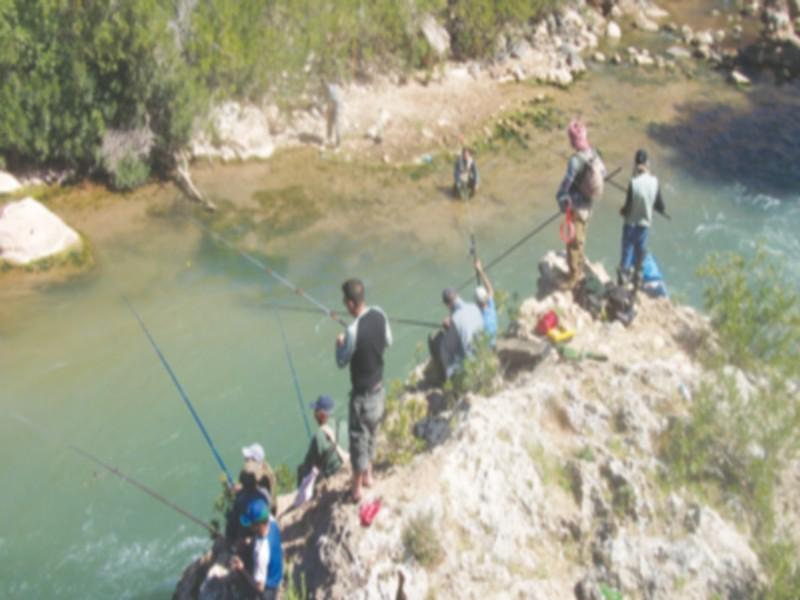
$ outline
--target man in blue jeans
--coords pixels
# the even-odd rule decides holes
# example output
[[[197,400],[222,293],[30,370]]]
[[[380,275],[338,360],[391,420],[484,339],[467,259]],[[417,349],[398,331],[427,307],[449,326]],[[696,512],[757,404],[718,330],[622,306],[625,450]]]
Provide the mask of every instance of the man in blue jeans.
[[[634,174],[629,184],[625,204],[619,211],[625,220],[622,238],[622,253],[618,276],[620,285],[632,280],[635,293],[642,285],[642,268],[647,251],[646,246],[649,229],[652,223],[653,210],[664,214],[666,209],[661,193],[658,179],[650,173],[647,151],[638,149],[635,156]]]

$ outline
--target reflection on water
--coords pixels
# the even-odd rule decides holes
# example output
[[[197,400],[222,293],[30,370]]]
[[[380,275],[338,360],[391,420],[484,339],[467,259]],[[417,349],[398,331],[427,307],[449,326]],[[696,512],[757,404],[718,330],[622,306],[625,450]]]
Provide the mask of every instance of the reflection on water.
[[[800,170],[797,165],[797,157],[800,153],[800,85],[778,88],[759,88],[747,95],[748,102],[741,107],[710,101],[689,102],[678,107],[679,119],[675,122],[650,126],[649,134],[659,144],[673,149],[683,169],[702,179],[711,181],[729,189],[737,185],[753,191],[757,199],[763,194],[797,195],[800,179]]]

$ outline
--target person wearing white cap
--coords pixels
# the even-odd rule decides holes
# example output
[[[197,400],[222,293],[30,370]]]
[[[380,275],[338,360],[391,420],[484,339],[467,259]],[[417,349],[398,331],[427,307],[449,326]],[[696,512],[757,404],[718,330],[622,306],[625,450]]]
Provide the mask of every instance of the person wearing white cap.
[[[498,326],[497,319],[497,313],[494,298],[494,290],[492,285],[482,266],[481,261],[475,256],[474,265],[476,273],[481,285],[477,286],[475,290],[475,299],[483,317],[484,331],[488,337],[491,348],[495,346]]]
[[[265,459],[265,452],[262,445],[256,442],[242,448],[241,452],[244,459],[244,464],[241,472],[251,472],[255,477],[257,486],[266,489],[271,499],[276,497],[277,489],[276,477],[273,470],[269,464]],[[277,510],[277,503],[272,501],[271,508],[274,514]]]

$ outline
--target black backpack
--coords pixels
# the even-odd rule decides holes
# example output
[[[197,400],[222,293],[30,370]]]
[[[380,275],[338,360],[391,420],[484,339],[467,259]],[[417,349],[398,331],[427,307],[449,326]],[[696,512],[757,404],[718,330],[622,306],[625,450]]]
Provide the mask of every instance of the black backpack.
[[[606,316],[609,321],[617,320],[628,326],[633,320],[636,314],[635,307],[635,296],[633,291],[623,286],[616,285],[609,283],[606,288],[605,295],[605,306]]]
[[[595,319],[601,318],[603,314],[605,301],[605,287],[601,281],[593,275],[587,274],[576,286],[573,290],[573,300],[591,315]]]

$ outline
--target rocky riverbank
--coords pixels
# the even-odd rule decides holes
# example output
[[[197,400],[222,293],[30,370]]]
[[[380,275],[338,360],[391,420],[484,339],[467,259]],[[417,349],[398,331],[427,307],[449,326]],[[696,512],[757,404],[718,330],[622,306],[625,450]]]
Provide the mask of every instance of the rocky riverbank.
[[[362,527],[355,507],[341,503],[347,484],[344,475],[323,484],[311,504],[283,518],[284,546],[297,584],[302,574],[313,598],[513,598],[598,600],[617,597],[663,599],[754,598],[765,581],[751,541],[747,518],[713,508],[703,497],[687,489],[667,489],[662,482],[667,465],[660,458],[660,444],[671,422],[687,413],[700,386],[714,377],[698,359],[698,348],[715,337],[705,316],[665,299],[642,298],[633,325],[595,321],[563,291],[544,295],[559,274],[561,260],[552,255],[540,264],[540,297],[524,301],[511,345],[531,358],[525,366],[517,361],[513,377],[508,373],[498,392],[486,397],[468,393],[450,412],[443,412],[440,393],[409,385],[400,402],[426,405],[427,417],[444,423],[436,436],[428,437],[427,450],[406,465],[384,469],[369,496],[383,502],[373,525]],[[219,547],[188,568],[176,592],[176,598],[227,599],[227,569],[213,561],[225,555]],[[576,332],[571,361],[549,348],[534,332],[538,317],[552,309]],[[741,371],[735,377],[744,390],[753,385]]]

